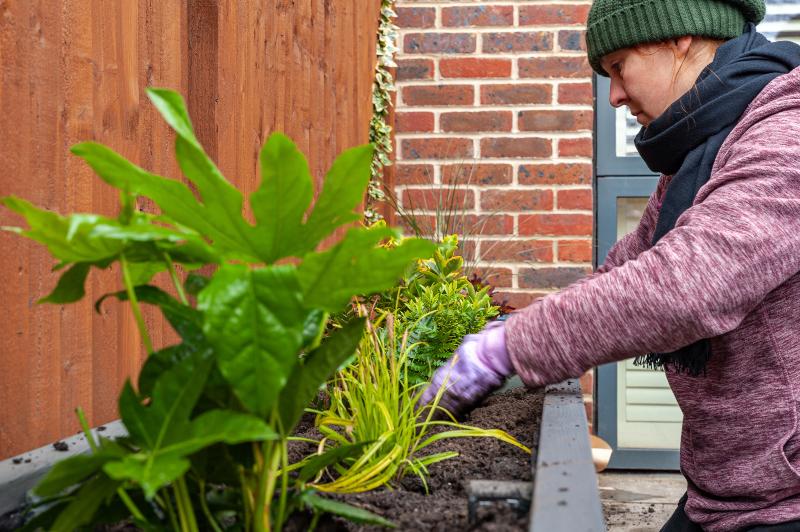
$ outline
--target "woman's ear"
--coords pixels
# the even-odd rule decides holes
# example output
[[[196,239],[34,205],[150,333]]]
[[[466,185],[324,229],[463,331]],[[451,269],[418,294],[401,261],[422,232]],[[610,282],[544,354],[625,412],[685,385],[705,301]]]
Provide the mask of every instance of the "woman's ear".
[[[674,51],[677,59],[681,60],[685,59],[688,54],[692,44],[693,40],[693,36],[689,35],[685,36],[682,36],[678,38],[672,39],[672,44],[675,46]]]

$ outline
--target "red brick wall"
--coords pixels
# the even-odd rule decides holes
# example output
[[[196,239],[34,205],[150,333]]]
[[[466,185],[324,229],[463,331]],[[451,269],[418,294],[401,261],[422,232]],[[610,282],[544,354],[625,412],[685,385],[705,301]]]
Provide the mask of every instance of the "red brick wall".
[[[397,78],[396,133],[396,192],[400,203],[420,214],[433,214],[441,187],[458,179],[458,203],[469,215],[468,225],[477,233],[465,247],[468,258],[511,306],[524,307],[536,297],[562,288],[591,271],[593,222],[592,163],[593,104],[590,68],[585,56],[584,29],[591,1],[542,2],[517,0],[497,1],[397,0],[400,35]],[[591,374],[583,379],[591,412]]]

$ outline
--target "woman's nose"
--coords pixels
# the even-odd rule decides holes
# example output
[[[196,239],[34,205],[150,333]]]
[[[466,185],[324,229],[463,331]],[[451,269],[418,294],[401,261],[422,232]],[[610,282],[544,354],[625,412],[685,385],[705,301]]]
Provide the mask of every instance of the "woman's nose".
[[[609,99],[610,105],[616,108],[626,104],[628,100],[627,94],[619,81],[612,78],[610,85]]]

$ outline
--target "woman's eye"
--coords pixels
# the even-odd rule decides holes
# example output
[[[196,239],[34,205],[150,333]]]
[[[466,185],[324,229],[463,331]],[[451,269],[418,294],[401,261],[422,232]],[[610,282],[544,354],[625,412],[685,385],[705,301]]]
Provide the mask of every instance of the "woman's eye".
[[[621,63],[619,62],[611,64],[611,67],[614,71],[621,74]]]

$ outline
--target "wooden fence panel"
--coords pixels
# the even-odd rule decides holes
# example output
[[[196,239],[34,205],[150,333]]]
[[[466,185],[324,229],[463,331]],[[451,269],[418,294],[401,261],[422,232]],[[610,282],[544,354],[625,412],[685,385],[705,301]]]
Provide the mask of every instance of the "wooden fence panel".
[[[226,176],[247,193],[257,188],[257,151],[271,131],[285,131],[307,155],[318,185],[339,150],[367,142],[379,0],[370,0],[370,10],[359,0],[327,0],[246,2],[231,0],[64,0],[48,2],[8,2],[0,4],[0,133],[0,195],[13,194],[58,212],[85,211],[115,213],[118,195],[68,151],[70,146],[85,139],[103,142],[141,166],[166,176],[180,176],[173,157],[173,136],[146,98],[144,88],[150,85],[179,89],[187,98],[198,136]],[[93,300],[120,287],[116,270],[91,275],[84,302],[64,306],[34,304],[56,284],[52,261],[40,247],[8,233],[0,233],[2,300],[0,338],[0,460],[78,431],[73,409],[82,405],[94,426],[117,418],[116,397],[124,380],[138,370],[144,355],[129,307],[108,302],[99,315],[92,312]],[[152,312],[146,316],[156,347],[171,342],[175,334]],[[20,219],[2,208],[0,225],[20,225]]]

